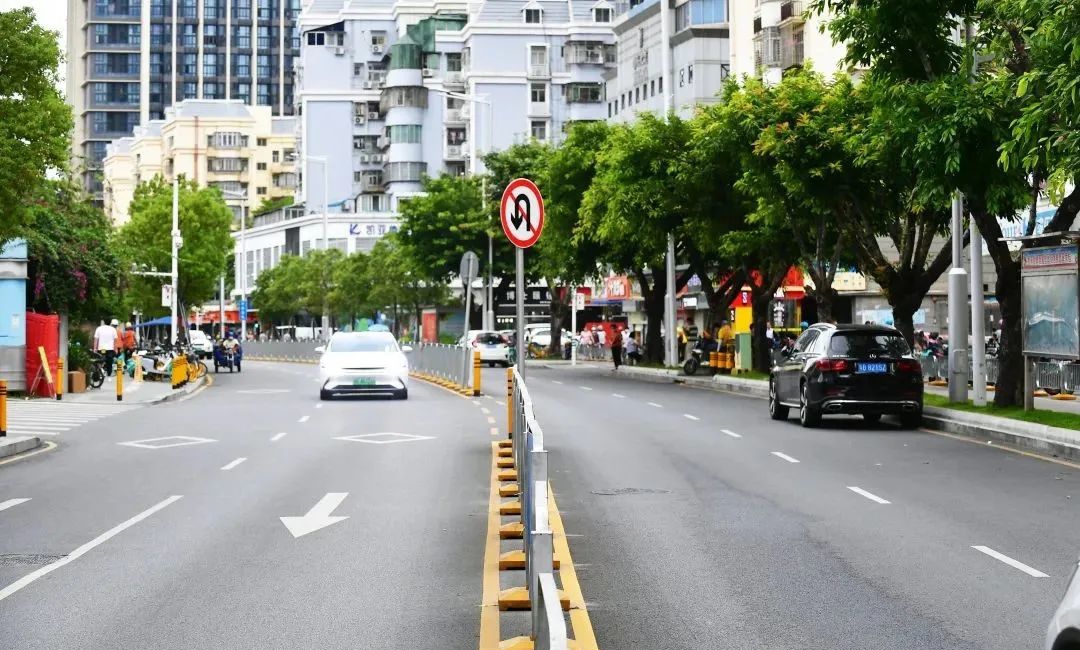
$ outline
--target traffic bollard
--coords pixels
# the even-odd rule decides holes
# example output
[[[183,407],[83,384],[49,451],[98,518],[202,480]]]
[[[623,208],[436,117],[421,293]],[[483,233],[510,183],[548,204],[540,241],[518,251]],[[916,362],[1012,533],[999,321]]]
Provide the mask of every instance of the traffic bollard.
[[[508,437],[512,438],[514,433],[513,410],[513,385],[514,381],[513,374],[513,368],[507,368],[507,409]]]
[[[7,381],[0,379],[0,437],[5,437],[7,434],[7,398],[8,394],[7,385]]]
[[[118,359],[116,363],[116,397],[117,401],[122,401],[123,397],[123,360]]]
[[[56,400],[62,400],[64,385],[64,362],[62,358],[57,358],[57,365],[56,388]]]
[[[481,395],[481,359],[479,351],[473,351],[473,383],[472,394],[474,397]]]

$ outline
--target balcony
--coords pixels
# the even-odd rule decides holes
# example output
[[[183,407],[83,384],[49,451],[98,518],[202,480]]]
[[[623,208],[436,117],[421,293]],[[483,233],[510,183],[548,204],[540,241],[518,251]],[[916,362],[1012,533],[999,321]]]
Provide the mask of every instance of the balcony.
[[[804,63],[804,33],[801,26],[793,30],[786,30],[783,41],[780,68],[787,69],[801,67]]]
[[[457,161],[464,160],[466,151],[464,143],[459,144],[445,144],[444,159],[448,161]]]
[[[780,7],[780,20],[782,25],[785,21],[804,22],[804,4],[802,0],[785,0]]]
[[[464,75],[464,71],[449,71],[445,73],[444,85],[449,86],[463,87],[465,84]]]
[[[546,63],[541,64],[530,64],[528,71],[528,78],[550,78],[550,66]]]
[[[467,120],[462,108],[455,109],[447,109],[444,115],[444,123],[465,123]]]
[[[551,110],[550,103],[545,101],[546,102],[530,102],[527,114],[531,117],[549,117],[551,114]]]

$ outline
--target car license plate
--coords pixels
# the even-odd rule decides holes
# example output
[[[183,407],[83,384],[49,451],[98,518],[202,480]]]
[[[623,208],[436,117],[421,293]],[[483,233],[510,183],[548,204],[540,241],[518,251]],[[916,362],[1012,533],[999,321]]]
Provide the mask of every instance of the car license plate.
[[[856,365],[856,372],[860,374],[882,374],[887,372],[888,368],[887,363],[881,362],[858,362]]]
[[[353,386],[367,386],[374,385],[375,381],[373,377],[361,377],[353,380]]]
[[[496,348],[496,344],[486,344],[486,348],[488,349],[492,349]]]

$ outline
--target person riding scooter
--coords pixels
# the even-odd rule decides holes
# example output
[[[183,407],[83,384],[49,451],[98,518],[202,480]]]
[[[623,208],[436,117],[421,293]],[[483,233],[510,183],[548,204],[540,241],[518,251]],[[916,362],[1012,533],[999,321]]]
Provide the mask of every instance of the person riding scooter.
[[[683,365],[683,370],[686,375],[694,375],[702,365],[708,366],[711,353],[718,351],[718,345],[708,328],[702,330],[701,336],[695,343],[689,357]]]

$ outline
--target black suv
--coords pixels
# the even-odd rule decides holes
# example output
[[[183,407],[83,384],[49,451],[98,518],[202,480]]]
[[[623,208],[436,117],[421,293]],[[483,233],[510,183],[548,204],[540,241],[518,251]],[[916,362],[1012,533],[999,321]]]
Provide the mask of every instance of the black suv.
[[[773,420],[787,419],[789,408],[798,408],[800,423],[806,427],[817,426],[823,414],[861,414],[869,422],[877,422],[883,414],[898,414],[903,427],[915,427],[921,422],[923,403],[923,381],[921,367],[901,333],[886,326],[814,324],[798,338],[793,351],[771,368],[769,384],[769,412]]]

